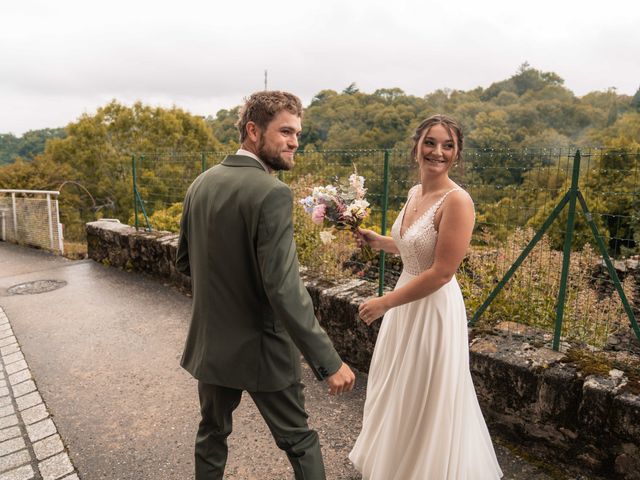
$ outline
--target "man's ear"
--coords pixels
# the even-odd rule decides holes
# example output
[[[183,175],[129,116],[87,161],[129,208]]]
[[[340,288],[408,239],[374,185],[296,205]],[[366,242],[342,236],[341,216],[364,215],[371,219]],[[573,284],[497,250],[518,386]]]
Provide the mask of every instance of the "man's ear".
[[[250,121],[246,125],[246,130],[248,138],[254,143],[257,143],[259,139],[261,133],[259,128],[255,123]]]

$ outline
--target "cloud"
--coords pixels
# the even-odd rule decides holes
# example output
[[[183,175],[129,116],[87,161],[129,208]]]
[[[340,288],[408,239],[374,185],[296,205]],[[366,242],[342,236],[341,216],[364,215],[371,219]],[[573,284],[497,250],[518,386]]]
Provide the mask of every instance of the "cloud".
[[[640,31],[636,27],[636,2],[615,0],[606,8],[594,0],[585,0],[580,3],[539,0],[533,5],[499,0],[444,2],[361,0],[342,2],[335,0],[294,4],[280,0],[231,2],[118,0],[100,4],[75,0],[52,3],[44,1],[25,0],[0,4],[0,102],[0,132],[67,124],[85,110],[91,111],[112,98],[125,102],[140,100],[151,104],[178,105],[200,114],[215,113],[218,108],[231,108],[251,92],[264,88],[264,69],[268,70],[269,88],[292,90],[308,101],[322,89],[341,90],[354,81],[363,91],[397,87],[420,97],[438,88],[471,89],[510,77],[524,60],[540,70],[554,71],[566,80],[566,86],[579,95],[616,85],[621,93],[634,94],[640,77]]]

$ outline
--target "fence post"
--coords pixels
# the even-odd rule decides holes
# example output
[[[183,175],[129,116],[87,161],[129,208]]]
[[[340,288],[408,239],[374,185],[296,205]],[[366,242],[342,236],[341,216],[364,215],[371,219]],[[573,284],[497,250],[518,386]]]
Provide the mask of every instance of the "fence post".
[[[50,240],[50,244],[51,250],[55,250],[54,237],[53,228],[52,209],[51,198],[51,194],[47,193],[46,196],[47,201],[48,219],[49,234]]]
[[[207,164],[206,157],[206,152],[202,152],[201,155],[201,173],[203,173],[206,169]]]
[[[576,202],[578,194],[578,188],[580,169],[580,150],[577,150],[574,158],[572,180],[569,195],[569,207],[563,254],[563,262],[558,300],[557,311],[553,343],[553,350],[558,351],[560,342],[567,286],[570,263],[571,247],[575,220]]]
[[[16,203],[15,192],[12,192],[12,201],[13,217],[13,221],[14,241],[18,243],[18,231],[17,216]]]
[[[134,225],[137,231],[139,227],[138,222],[137,187],[136,168],[135,153],[132,156],[132,172],[133,192],[134,214]]]
[[[60,222],[60,213],[58,196],[57,195],[54,202],[56,215],[56,221],[58,236],[59,249],[61,254],[64,254],[64,238],[62,229],[62,225]]]
[[[381,224],[381,235],[386,235],[387,223],[388,196],[389,184],[389,150],[385,150],[384,154],[383,181],[382,215]],[[385,279],[385,254],[384,250],[381,250],[379,256],[379,275],[378,296],[382,296],[383,294]]]

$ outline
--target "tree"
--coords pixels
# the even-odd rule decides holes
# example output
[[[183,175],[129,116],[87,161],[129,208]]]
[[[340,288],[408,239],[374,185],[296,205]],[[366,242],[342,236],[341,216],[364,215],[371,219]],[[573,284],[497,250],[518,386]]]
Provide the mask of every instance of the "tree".
[[[19,157],[25,160],[31,160],[37,155],[44,152],[46,141],[53,138],[64,138],[66,134],[63,128],[32,130],[27,132],[20,137],[16,137],[11,134],[0,134],[0,165],[13,162]]]
[[[224,109],[218,111],[214,120],[210,115],[206,120],[207,123],[211,129],[214,137],[221,143],[226,145],[228,150],[232,150],[237,149],[239,140],[239,133],[236,126],[238,118],[240,107],[237,106],[228,110]]]
[[[352,95],[359,92],[359,90],[357,87],[355,82],[353,83],[352,83],[343,90],[342,94]]]
[[[42,158],[57,171],[64,172],[64,178],[59,178],[60,182],[67,180],[78,182],[90,192],[96,203],[94,207],[83,206],[85,215],[114,217],[127,222],[133,208],[131,167],[133,154],[137,158],[140,189],[150,214],[159,205],[176,202],[175,197],[182,198],[189,182],[201,171],[200,151],[216,151],[220,145],[203,119],[176,108],[167,109],[147,106],[139,102],[129,107],[113,101],[92,115],[85,114],[77,121],[66,126],[67,138],[56,138],[48,141]],[[78,230],[82,233],[83,222]],[[28,188],[21,185],[14,188]]]
[[[636,110],[634,111],[640,112],[640,87],[639,87],[632,99],[630,103],[631,107]]]

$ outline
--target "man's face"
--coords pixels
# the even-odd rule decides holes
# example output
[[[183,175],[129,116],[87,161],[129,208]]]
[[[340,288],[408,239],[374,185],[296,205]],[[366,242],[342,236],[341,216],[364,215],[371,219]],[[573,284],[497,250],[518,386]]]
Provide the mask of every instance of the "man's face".
[[[286,111],[280,111],[268,125],[265,131],[259,133],[258,150],[258,157],[274,170],[290,170],[295,166],[294,155],[298,147],[298,140],[301,130],[301,118]]]

